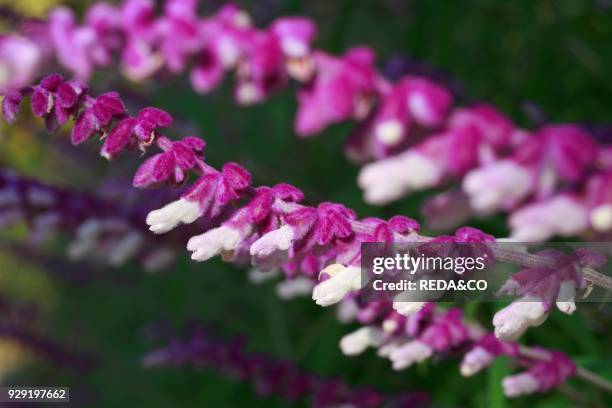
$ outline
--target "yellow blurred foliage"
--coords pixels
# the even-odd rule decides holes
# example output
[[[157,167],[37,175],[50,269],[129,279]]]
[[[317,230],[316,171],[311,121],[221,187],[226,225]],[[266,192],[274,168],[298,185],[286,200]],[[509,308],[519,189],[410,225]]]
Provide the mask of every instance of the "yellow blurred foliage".
[[[56,302],[54,290],[49,274],[25,261],[12,256],[4,252],[0,252],[0,291],[16,298],[32,302],[44,309],[52,308]]]
[[[13,9],[21,14],[30,17],[36,17],[41,18],[46,16],[49,9],[59,4],[61,2],[57,0],[0,0],[0,5],[9,6]]]
[[[5,377],[13,371],[21,367],[29,361],[29,355],[25,349],[16,342],[11,340],[0,339],[0,383],[4,382]]]

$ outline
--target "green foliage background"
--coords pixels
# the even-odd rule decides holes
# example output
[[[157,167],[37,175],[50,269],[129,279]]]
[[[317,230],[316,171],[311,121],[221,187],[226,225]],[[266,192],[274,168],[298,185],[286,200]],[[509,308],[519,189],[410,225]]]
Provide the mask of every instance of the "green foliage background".
[[[575,405],[560,392],[508,401],[501,394],[500,378],[512,370],[507,361],[498,362],[488,372],[466,380],[459,376],[457,358],[423,364],[405,372],[393,372],[388,364],[370,352],[352,359],[342,356],[337,346],[341,336],[352,329],[337,323],[333,310],[322,310],[306,298],[283,303],[275,297],[273,285],[253,286],[247,283],[245,271],[215,261],[199,264],[188,261],[186,252],[175,269],[164,274],[148,275],[134,266],[106,271],[106,276],[83,285],[69,284],[22,260],[16,260],[4,252],[0,266],[2,277],[0,290],[45,304],[47,320],[40,323],[53,338],[95,354],[99,364],[94,372],[83,377],[44,362],[27,365],[8,380],[31,384],[65,384],[95,396],[94,406],[284,406],[282,401],[272,398],[260,399],[249,387],[209,371],[195,372],[190,369],[143,370],[138,363],[143,353],[162,344],[148,341],[141,331],[146,324],[165,316],[180,327],[187,321],[213,322],[225,333],[244,333],[250,335],[252,349],[299,361],[299,365],[325,376],[341,376],[353,384],[371,384],[391,393],[410,388],[427,390],[438,406],[555,407]],[[537,102],[553,121],[607,122],[612,115],[612,83],[608,75],[612,62],[612,9],[601,9],[595,2],[578,0],[450,1],[349,0],[329,1],[266,0],[240,3],[262,23],[282,14],[308,15],[320,25],[316,46],[337,53],[357,44],[371,45],[382,61],[399,53],[432,63],[460,80],[471,98],[489,100],[523,126],[530,125],[520,107],[524,101]],[[134,84],[124,83],[111,69],[97,75],[92,86],[97,91],[116,86],[140,95],[176,115],[207,140],[207,158],[215,166],[234,159],[252,170],[256,184],[290,182],[302,188],[312,202],[327,200],[340,202],[356,209],[360,216],[404,214],[417,217],[424,193],[384,208],[373,208],[364,203],[355,182],[358,169],[343,157],[340,146],[352,127],[348,124],[335,125],[317,138],[304,140],[296,138],[291,128],[295,109],[294,92],[284,91],[262,105],[243,109],[232,103],[231,80],[211,95],[199,96],[191,90],[185,77]],[[556,313],[541,327],[530,331],[523,341],[563,350],[593,371],[612,379],[610,327],[610,308],[586,304],[571,318]],[[42,179],[83,189],[93,189],[92,180],[115,177],[119,173],[101,159],[84,163],[63,159],[47,136],[27,137],[9,133],[2,141],[1,163]],[[569,385],[593,406],[611,404],[603,393],[576,379]],[[494,305],[469,304],[464,311],[489,328]],[[472,224],[500,236],[506,233],[503,216],[488,220],[475,220]],[[118,162],[121,169],[130,168],[135,160],[126,156]],[[74,9],[83,11],[84,2],[69,2]],[[222,2],[206,3],[205,9],[213,9]]]

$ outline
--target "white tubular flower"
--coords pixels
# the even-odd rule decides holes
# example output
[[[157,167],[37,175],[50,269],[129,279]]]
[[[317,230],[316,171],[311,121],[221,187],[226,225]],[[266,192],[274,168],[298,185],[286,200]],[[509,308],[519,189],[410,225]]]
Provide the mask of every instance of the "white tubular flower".
[[[113,266],[118,266],[123,264],[127,261],[140,249],[143,242],[143,238],[141,234],[135,231],[132,231],[127,234],[114,245],[109,254],[108,263]]]
[[[248,273],[248,282],[255,284],[260,284],[265,282],[276,278],[280,276],[280,271],[277,269],[269,271],[262,271],[256,268],[251,268]]]
[[[502,384],[504,391],[505,396],[510,398],[525,395],[531,394],[535,392],[539,389],[539,384],[536,378],[532,374],[528,373],[522,373],[517,375],[505,377],[502,381]]]
[[[263,257],[269,256],[277,251],[285,251],[289,249],[292,243],[294,236],[293,228],[288,225],[285,225],[277,229],[269,232],[265,234],[252,244],[250,248],[250,253],[252,256]]]
[[[168,232],[177,226],[182,223],[187,224],[192,223],[201,215],[199,205],[197,202],[189,201],[185,199],[180,199],[168,204],[160,209],[152,211],[148,214],[146,221],[149,226],[151,231],[157,234]]]
[[[312,291],[314,285],[313,281],[309,278],[305,277],[298,277],[293,279],[281,281],[276,286],[276,292],[279,298],[285,300],[289,300],[294,298],[308,296]]]
[[[349,356],[361,354],[363,352],[369,347],[378,347],[382,342],[385,334],[378,328],[371,326],[365,326],[343,337],[340,341],[340,348],[343,354]]]
[[[588,228],[588,217],[586,208],[576,200],[568,196],[558,196],[546,201],[528,205],[515,212],[509,219],[509,224],[512,230],[511,237],[519,241],[526,242],[543,241],[555,235],[566,236],[571,236],[580,233]]]
[[[468,172],[464,179],[462,186],[464,191],[470,198],[470,203],[473,209],[482,214],[488,214],[500,209],[507,205],[512,205],[516,203],[526,196],[529,192],[531,187],[531,177],[529,171],[511,160],[503,160]]]
[[[416,340],[408,343],[396,349],[390,353],[389,357],[392,363],[393,370],[401,370],[409,367],[415,363],[419,363],[429,358],[433,353],[433,349],[428,345],[420,341]]]
[[[422,309],[426,302],[409,302],[397,301],[393,303],[393,309],[400,314],[404,316],[409,316],[417,312]]]
[[[383,205],[391,202],[411,192],[425,189],[437,185],[443,174],[443,170],[435,161],[415,151],[409,151],[399,156],[375,162],[364,166],[360,172],[358,179],[358,184],[364,191],[364,198],[366,202],[375,205]]]
[[[67,250],[67,255],[70,260],[79,260],[84,258],[88,254],[93,252],[97,245],[97,238],[102,226],[99,221],[95,219],[90,219],[80,225],[77,229],[75,240],[68,245]]]
[[[530,327],[536,327],[543,323],[549,313],[543,302],[536,298],[525,296],[513,302],[509,305],[496,313],[493,318],[493,324],[495,327],[495,334],[497,338],[506,341],[513,341],[517,339]]]
[[[592,226],[596,231],[601,232],[606,232],[612,230],[612,204],[605,204],[594,208],[590,214],[590,221]]]
[[[556,303],[557,308],[562,312],[568,314],[572,314],[576,309],[575,301],[576,287],[576,283],[572,280],[566,280],[561,283]]]
[[[488,367],[492,362],[494,358],[492,354],[482,347],[477,346],[465,354],[461,363],[460,368],[460,372],[462,376],[469,377],[481,371],[484,368]]]
[[[317,284],[314,288],[312,298],[319,306],[329,306],[342,300],[347,293],[357,290],[361,288],[361,275],[359,267],[351,266],[346,267],[340,264],[331,264],[320,272],[328,274],[330,278]]]
[[[384,358],[390,357],[391,354],[403,344],[404,344],[402,341],[398,340],[393,340],[378,348],[377,353],[378,356]]]
[[[240,242],[241,238],[239,231],[226,226],[222,226],[210,230],[203,234],[193,237],[188,241],[187,248],[189,251],[193,251],[191,258],[197,261],[205,261],[216,255],[217,255],[224,251],[234,251]]]

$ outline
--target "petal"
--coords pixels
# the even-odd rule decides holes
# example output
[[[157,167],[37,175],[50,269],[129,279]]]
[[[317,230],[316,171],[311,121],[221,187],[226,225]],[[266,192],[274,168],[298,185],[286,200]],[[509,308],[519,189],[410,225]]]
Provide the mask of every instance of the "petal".
[[[64,82],[58,85],[57,92],[57,100],[59,105],[64,108],[70,108],[76,104],[78,96],[74,88],[69,84]]]
[[[72,130],[71,136],[71,140],[73,145],[78,145],[86,141],[91,137],[95,130],[94,123],[94,119],[93,115],[90,110],[86,110],[80,115],[76,121],[75,125]]]
[[[250,202],[248,206],[249,212],[250,217],[253,223],[258,223],[263,221],[267,217],[271,210],[274,200],[274,196],[268,188],[266,191],[263,191],[257,194],[254,199]]]
[[[181,142],[176,142],[172,144],[171,153],[174,157],[178,166],[183,170],[188,170],[192,168],[195,163],[196,159],[196,155],[190,148],[186,146]]]
[[[31,98],[31,103],[33,112],[37,117],[41,117],[49,113],[53,107],[53,98],[48,90],[44,89],[46,88],[37,87],[34,92]]]
[[[96,103],[103,107],[107,110],[113,115],[118,115],[124,113],[126,110],[124,103],[121,100],[116,92],[111,92],[100,95],[96,99]]]
[[[203,150],[206,144],[205,141],[198,137],[190,136],[188,137],[183,138],[181,142],[193,150],[198,152]]]
[[[143,109],[138,113],[137,118],[140,121],[149,121],[153,123],[158,127],[167,127],[171,125],[173,120],[170,114],[164,110],[152,107],[148,107]]]
[[[285,183],[279,183],[273,187],[274,194],[278,198],[286,201],[299,202],[304,199],[304,195],[302,191],[295,187],[289,184]]]
[[[40,86],[50,91],[55,91],[62,82],[63,84],[63,78],[61,75],[57,74],[51,74],[42,79],[40,83]]]
[[[228,186],[235,190],[242,190],[249,186],[251,182],[251,176],[249,172],[243,167],[238,164],[233,162],[229,162],[222,167],[222,172],[224,179]]]
[[[166,181],[172,176],[175,166],[175,159],[170,153],[160,153],[146,160],[138,169],[133,180],[133,186],[137,188],[143,188]]]
[[[110,160],[117,156],[123,150],[124,150],[130,141],[133,135],[133,131],[136,121],[134,118],[126,118],[119,122],[106,139],[101,151],[102,156]]]

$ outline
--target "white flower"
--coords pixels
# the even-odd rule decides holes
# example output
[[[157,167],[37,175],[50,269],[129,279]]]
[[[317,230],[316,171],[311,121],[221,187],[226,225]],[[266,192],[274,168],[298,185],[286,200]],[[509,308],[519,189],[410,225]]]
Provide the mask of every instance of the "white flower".
[[[473,209],[482,214],[488,214],[500,209],[507,205],[512,205],[518,202],[528,194],[531,188],[531,178],[528,170],[510,160],[503,160],[468,172],[464,179],[462,186],[464,191],[470,198],[470,203]]]
[[[167,232],[171,230],[182,223],[187,224],[192,223],[201,215],[199,205],[197,202],[189,201],[185,199],[180,199],[168,204],[160,209],[152,211],[148,214],[146,221],[152,232],[159,234]]]
[[[364,191],[364,198],[368,203],[376,205],[383,205],[393,201],[412,191],[422,190],[437,185],[443,174],[443,169],[433,160],[415,151],[409,151],[399,156],[379,161],[364,166],[360,172],[358,179],[358,184]]]
[[[143,238],[141,234],[135,231],[131,231],[116,243],[113,246],[109,252],[108,263],[113,266],[118,266],[123,264],[127,261],[140,249],[143,242]]]
[[[564,313],[568,314],[572,314],[576,309],[575,301],[576,287],[574,280],[566,280],[561,283],[558,295],[557,296],[556,305],[558,309]]]
[[[461,363],[460,369],[461,375],[468,377],[472,376],[491,364],[494,358],[492,354],[482,347],[481,346],[477,346],[465,354]]]
[[[285,225],[275,230],[273,230],[265,234],[252,244],[250,248],[250,254],[253,256],[262,257],[266,257],[277,251],[287,251],[291,246],[294,236],[293,228],[288,225]]]
[[[74,260],[79,260],[84,258],[88,254],[94,252],[97,245],[97,238],[101,228],[101,223],[96,219],[89,219],[77,228],[75,240],[68,245],[67,252],[69,259]]]
[[[397,301],[393,303],[393,309],[400,314],[405,316],[409,316],[417,312],[422,309],[426,302],[407,302]]]
[[[529,327],[535,327],[543,323],[549,313],[543,302],[536,298],[525,296],[513,302],[506,307],[498,311],[493,318],[493,324],[495,327],[495,334],[497,338],[506,341],[513,341],[520,337]]]
[[[592,210],[590,214],[590,220],[591,224],[596,231],[603,232],[610,231],[612,228],[612,204],[605,204],[597,207]]]
[[[308,296],[312,291],[314,283],[310,278],[304,277],[297,277],[297,278],[285,280],[282,281],[276,285],[276,293],[280,299],[287,300],[299,297]]]
[[[404,131],[404,125],[400,121],[396,120],[388,120],[380,122],[376,125],[375,132],[377,139],[382,143],[388,146],[393,146],[400,142]]]
[[[218,254],[224,251],[233,251],[238,245],[241,239],[240,232],[224,225],[223,226],[209,230],[203,234],[193,237],[188,241],[187,248],[188,250],[193,251],[191,258],[197,261],[205,261]]]
[[[518,241],[528,242],[543,241],[555,235],[570,236],[580,233],[586,229],[588,225],[588,218],[586,208],[573,198],[566,196],[558,196],[549,200],[524,207],[514,213],[510,218],[509,223],[512,230],[511,236]]]
[[[277,269],[269,271],[262,271],[256,268],[251,268],[248,273],[248,279],[250,283],[256,284],[260,284],[280,276],[280,271]]]
[[[336,303],[343,299],[345,295],[349,292],[357,290],[361,288],[361,275],[359,267],[351,266],[346,267],[340,264],[332,264],[321,271],[321,273],[327,273],[330,278],[316,285],[313,291],[312,299],[320,306],[328,306]]]
[[[390,357],[391,353],[395,351],[397,349],[403,344],[404,344],[402,341],[395,339],[381,346],[377,351],[377,355],[380,357],[387,358],[385,357]]]
[[[384,337],[384,333],[378,328],[371,326],[365,326],[343,337],[340,341],[340,348],[343,354],[350,356],[353,355],[357,355],[365,351],[369,347],[378,347],[381,343]]]
[[[502,381],[502,384],[504,391],[505,396],[510,397],[518,397],[516,396],[531,394],[535,392],[539,389],[539,384],[536,378],[532,374],[528,373],[522,373],[517,375],[505,377]]]
[[[289,57],[296,58],[300,58],[306,56],[309,50],[309,48],[307,44],[296,38],[286,37],[281,39],[281,46],[284,54]]]
[[[392,366],[394,370],[401,370],[407,368],[415,363],[419,363],[430,357],[433,353],[433,349],[429,346],[421,341],[416,340],[408,343],[394,350],[390,353],[389,357],[392,362]]]

